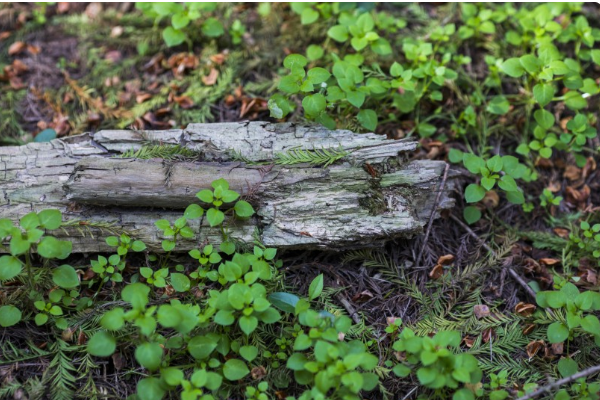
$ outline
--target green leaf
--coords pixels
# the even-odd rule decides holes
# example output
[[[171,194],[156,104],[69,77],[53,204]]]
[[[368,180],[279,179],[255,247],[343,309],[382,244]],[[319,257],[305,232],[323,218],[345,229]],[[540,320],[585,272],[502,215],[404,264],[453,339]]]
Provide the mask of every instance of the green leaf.
[[[112,247],[118,247],[119,245],[119,238],[115,236],[110,236],[105,239],[105,240],[107,244],[108,245]]]
[[[214,199],[212,190],[204,189],[196,194],[197,197],[202,201],[206,203],[212,203]]]
[[[277,93],[272,96],[271,97],[268,102],[268,107],[270,111],[270,116],[279,119],[283,118],[288,115],[291,110],[293,109],[289,101],[281,94]],[[299,86],[296,82],[290,93],[297,93],[299,90]],[[282,90],[287,91],[289,90],[281,89],[281,81],[278,87]]]
[[[316,94],[305,96],[302,101],[302,105],[305,111],[306,115],[311,117],[315,117],[325,110],[326,106],[326,100],[324,96],[320,93],[316,93]]]
[[[324,278],[323,274],[321,274],[314,278],[309,287],[309,292],[308,290],[309,297],[312,301],[313,300],[319,297],[323,289],[324,282]]]
[[[554,116],[550,112],[543,109],[539,109],[534,112],[534,118],[538,124],[538,125],[547,130],[551,128],[554,124],[555,120]]]
[[[345,26],[341,25],[335,25],[328,30],[327,35],[333,39],[338,42],[343,42],[347,41],[349,37],[348,34],[348,30]]]
[[[235,252],[236,248],[234,243],[229,241],[224,241],[226,242],[222,242],[219,246],[220,251],[224,252],[226,254],[231,255]]]
[[[137,346],[135,353],[135,357],[138,363],[150,371],[156,371],[160,366],[162,361],[163,351],[161,346],[157,343],[152,343],[148,342]]]
[[[506,192],[507,200],[512,203],[515,204],[523,204],[525,200],[524,197],[523,193],[520,191],[513,191],[509,192]]]
[[[600,50],[596,49],[594,49],[590,51],[590,55],[592,59],[592,60],[595,64],[600,65]]]
[[[190,19],[187,15],[183,14],[174,14],[171,19],[171,23],[173,27],[174,28],[178,30],[185,28],[190,23]]]
[[[457,390],[453,395],[452,400],[475,400],[475,397],[472,391],[466,388],[464,388]],[[462,371],[460,370],[454,370],[457,371]]]
[[[72,243],[69,241],[62,241],[55,238],[51,236],[45,236],[40,242],[37,247],[38,253],[43,257],[51,259],[52,258],[63,259],[67,258],[70,254],[72,249]]]
[[[0,326],[4,327],[4,328],[12,326],[16,324],[21,320],[22,316],[21,311],[13,305],[8,305],[0,307]]]
[[[145,400],[161,400],[164,396],[166,394],[166,390],[164,389],[160,379],[153,377],[146,377],[137,382],[137,398]]]
[[[284,67],[285,67],[291,70],[295,68],[302,68],[307,65],[308,61],[307,60],[303,55],[299,54],[290,54],[284,59],[283,63]]]
[[[20,220],[20,224],[23,229],[28,230],[35,228],[37,228],[40,224],[39,215],[34,212],[30,212],[22,217]]]
[[[371,131],[375,130],[377,126],[378,119],[377,115],[375,111],[370,109],[361,109],[357,115],[358,120],[363,127]]]
[[[502,96],[494,96],[488,104],[486,110],[491,113],[497,115],[503,115],[507,113],[510,109],[510,105],[506,97]]]
[[[518,58],[510,58],[503,62],[500,68],[503,72],[512,77],[517,78],[521,77],[525,72],[525,70],[522,65]]]
[[[63,265],[53,270],[52,275],[53,282],[61,288],[70,289],[74,288],[79,286],[79,278],[76,271],[72,266],[68,265]]]
[[[541,70],[542,64],[538,58],[535,55],[529,54],[522,56],[519,60],[521,64],[526,71],[531,74],[535,74]]]
[[[513,192],[518,190],[518,187],[515,180],[511,176],[507,175],[503,175],[498,184],[498,186],[502,189],[508,192]]]
[[[241,200],[235,203],[234,209],[237,216],[241,218],[248,218],[252,216],[255,212],[252,206],[247,202],[243,200]]]
[[[579,110],[584,108],[587,107],[587,102],[582,96],[580,93],[574,91],[570,91],[565,94],[565,103],[567,107],[573,110]]]
[[[554,95],[554,86],[549,83],[537,83],[533,88],[533,95],[535,99],[540,105],[542,108],[551,102]]]
[[[482,158],[475,155],[471,153],[464,153],[463,158],[463,163],[466,168],[473,174],[481,174],[481,168],[485,167],[485,162]]]
[[[565,341],[569,336],[569,330],[567,326],[561,322],[556,322],[549,325],[547,333],[548,339],[550,343],[559,343]]]
[[[557,367],[559,372],[563,378],[565,378],[573,375],[578,372],[578,365],[576,361],[570,358],[561,358],[558,363]]]
[[[476,207],[472,206],[468,206],[464,208],[463,212],[463,216],[465,220],[468,224],[472,224],[480,220],[482,215],[480,210]]]
[[[223,374],[225,378],[231,381],[239,380],[243,378],[248,375],[250,371],[247,366],[243,361],[236,359],[231,359],[224,363]]]
[[[418,123],[417,130],[420,136],[424,138],[432,136],[436,131],[437,129],[434,125],[424,122]]]
[[[22,263],[17,257],[8,255],[4,255],[0,257],[0,281],[10,280],[20,274],[22,270]]]
[[[307,74],[308,79],[312,84],[317,85],[322,83],[328,80],[331,76],[330,72],[323,68],[319,67],[314,67],[309,70]]]
[[[245,316],[245,315],[239,318],[239,325],[242,331],[247,335],[249,335],[257,328],[258,324],[258,320],[256,317],[252,316]]]
[[[201,217],[204,213],[204,209],[198,205],[196,204],[190,204],[186,209],[184,213],[184,217],[189,220],[192,219],[196,219]]]
[[[124,310],[121,308],[116,308],[109,311],[103,315],[100,321],[101,326],[105,329],[115,331],[119,330],[123,327],[125,322],[124,319]]]
[[[171,284],[175,291],[180,292],[185,292],[190,290],[191,286],[191,282],[189,278],[185,275],[181,273],[172,273],[171,276]]]
[[[169,367],[161,369],[161,376],[167,384],[171,386],[175,386],[179,385],[184,378],[183,371],[176,367]]]
[[[242,346],[239,351],[240,355],[246,360],[249,362],[251,362],[257,357],[258,353],[258,348],[255,346],[248,345],[246,346]]]
[[[217,347],[218,343],[218,340],[211,336],[195,336],[188,342],[188,346],[187,348],[189,352],[195,359],[199,360],[203,360],[208,358]]]
[[[155,222],[155,226],[160,230],[164,230],[169,228],[170,226],[170,222],[164,219],[160,219]]]
[[[313,9],[309,7],[306,7],[301,13],[301,22],[304,26],[305,25],[311,24],[317,21],[319,17],[319,13]]]
[[[221,224],[223,224],[222,223],[224,219],[224,213],[221,211],[215,208],[210,208],[207,212],[206,217],[207,215],[207,220],[209,223],[211,227],[217,226]]]
[[[23,239],[21,233],[15,233],[11,238],[9,245],[10,251],[13,256],[16,256],[25,253],[29,250],[31,245],[29,241],[25,239]],[[38,250],[39,252],[39,247]],[[42,255],[44,254],[39,254]]]
[[[390,75],[393,77],[399,77],[404,71],[404,67],[403,69],[402,65],[397,62],[394,62],[390,68]]]
[[[272,305],[276,307],[282,311],[289,313],[295,313],[295,308],[298,303],[300,299],[299,297],[293,294],[284,292],[274,292],[269,295],[268,298]]]
[[[54,209],[42,210],[38,215],[40,224],[43,228],[52,230],[60,227],[62,222],[62,213],[58,210]]]
[[[105,331],[99,331],[90,338],[87,345],[87,351],[92,355],[101,357],[105,357],[109,356],[113,354],[116,348],[116,341],[114,337],[109,333]]]
[[[486,192],[484,188],[479,185],[475,184],[469,184],[465,190],[465,200],[469,203],[474,203],[479,201],[484,198]]]
[[[132,242],[131,249],[136,252],[140,252],[146,249],[146,245],[141,241],[140,240],[136,240]]]
[[[498,172],[502,170],[503,164],[503,158],[498,155],[496,155],[489,159],[486,163],[486,164],[488,168],[491,172]]]
[[[34,321],[38,327],[44,324],[48,321],[49,318],[47,314],[37,314],[34,319]]]
[[[324,53],[324,51],[322,47],[318,45],[309,45],[306,52],[307,58],[311,61],[315,61],[323,57]]]
[[[187,35],[183,32],[170,26],[163,30],[162,35],[164,40],[168,47],[176,46],[182,43],[187,39]]]
[[[201,30],[204,35],[210,37],[218,37],[224,34],[224,28],[222,23],[218,19],[211,17],[206,20],[202,25]]]
[[[600,333],[600,322],[598,318],[594,315],[591,315],[591,314],[581,319],[581,327],[587,332],[592,334],[596,334]]]
[[[370,46],[372,51],[377,54],[385,56],[386,55],[388,55],[392,53],[392,49],[390,44],[388,40],[384,38],[379,38],[372,42]]]

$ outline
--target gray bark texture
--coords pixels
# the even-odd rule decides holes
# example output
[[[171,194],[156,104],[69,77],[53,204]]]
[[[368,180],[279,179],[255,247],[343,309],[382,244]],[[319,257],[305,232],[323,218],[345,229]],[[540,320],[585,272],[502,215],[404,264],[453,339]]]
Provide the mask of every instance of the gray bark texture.
[[[142,240],[154,251],[160,251],[161,236],[153,223],[159,219],[176,220],[190,203],[199,202],[195,195],[201,189],[209,188],[212,180],[226,178],[231,187],[254,205],[258,215],[246,221],[227,219],[226,224],[233,237],[251,242],[255,233],[265,245],[279,248],[334,249],[377,247],[390,240],[420,233],[432,214],[452,207],[455,201],[448,195],[455,185],[451,178],[441,184],[446,163],[428,160],[407,161],[407,153],[416,148],[416,142],[408,140],[393,141],[374,134],[357,134],[343,130],[330,131],[324,128],[287,123],[247,122],[242,123],[190,124],[186,129],[162,131],[105,131],[17,147],[0,147],[0,164],[4,171],[0,176],[0,218],[18,219],[26,213],[51,208],[59,208],[69,222],[67,226],[50,233],[58,237],[68,237],[73,243],[73,252],[102,252],[110,250],[102,238],[116,232],[125,231]],[[123,153],[150,144],[177,145],[196,151],[197,157],[171,160],[118,158]],[[342,151],[348,155],[326,167],[302,163],[282,165],[280,154],[300,149]],[[220,242],[220,229],[210,227],[204,219],[189,222],[197,234],[192,240],[179,240],[176,250],[185,251],[197,247],[200,241]]]

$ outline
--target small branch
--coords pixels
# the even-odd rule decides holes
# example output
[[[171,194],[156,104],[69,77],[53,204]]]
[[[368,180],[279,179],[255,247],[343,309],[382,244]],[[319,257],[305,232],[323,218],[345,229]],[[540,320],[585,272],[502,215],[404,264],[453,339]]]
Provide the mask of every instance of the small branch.
[[[532,399],[544,393],[549,392],[554,389],[558,388],[563,385],[579,379],[580,378],[586,377],[595,373],[600,372],[600,364],[595,366],[591,367],[577,373],[554,382],[547,385],[541,387],[536,390],[517,399],[518,400],[527,400]]]
[[[459,224],[465,231],[474,238],[487,250],[494,256],[496,257],[497,253],[486,243],[469,227],[465,224],[457,217],[451,214],[452,220]],[[536,298],[536,294],[533,290],[525,281],[519,274],[509,267],[507,268],[509,273],[523,288],[534,300]]]
[[[349,314],[355,324],[360,324],[361,320],[357,312],[347,299],[342,295],[341,294],[337,296],[336,296],[340,302]]]
[[[458,218],[452,214],[450,216],[452,220],[459,224],[462,228],[481,244],[484,248],[490,252],[493,256],[497,256],[496,252],[484,241],[469,227],[465,224]]]
[[[442,180],[440,183],[437,196],[433,205],[431,214],[429,219],[427,228],[423,243],[420,250],[419,254],[415,261],[415,266],[418,266],[421,260],[422,255],[430,234],[434,217],[437,210],[438,205],[440,201],[441,195],[445,186],[448,174],[449,168],[449,164],[446,164]]]

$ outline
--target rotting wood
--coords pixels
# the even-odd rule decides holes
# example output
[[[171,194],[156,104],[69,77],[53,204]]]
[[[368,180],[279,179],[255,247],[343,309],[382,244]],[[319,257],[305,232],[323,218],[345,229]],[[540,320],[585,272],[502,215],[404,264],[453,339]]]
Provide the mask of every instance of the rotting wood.
[[[151,249],[159,251],[162,238],[153,223],[158,219],[176,220],[189,203],[198,202],[194,193],[210,186],[211,181],[220,177],[227,179],[233,189],[251,198],[258,215],[247,221],[228,221],[232,236],[249,242],[257,228],[260,240],[267,245],[283,248],[318,248],[337,249],[379,246],[388,240],[419,234],[433,211],[437,196],[435,192],[446,164],[440,161],[423,160],[407,162],[407,153],[416,148],[416,142],[408,140],[393,141],[374,134],[356,134],[344,130],[330,131],[321,127],[261,122],[244,123],[192,124],[181,130],[157,131],[102,131],[45,143],[32,143],[25,146],[0,148],[0,161],[4,171],[1,180],[0,218],[16,219],[33,210],[57,208],[64,212],[65,218],[82,220],[81,225],[52,232],[58,236],[69,235],[74,244],[74,252],[100,252],[110,250],[101,239],[81,235],[80,228],[104,237],[107,232],[91,227],[96,224],[113,223],[116,230],[126,230],[146,242]],[[343,159],[325,168],[305,164],[273,165],[278,154],[292,149],[331,149],[347,152]],[[114,158],[125,151],[138,149],[147,143],[184,146],[200,154],[199,160],[178,160]],[[196,247],[200,238],[216,243],[220,238],[220,231],[209,227],[206,221],[191,221],[190,225],[198,232],[197,238],[179,241],[177,249],[183,251]],[[435,213],[453,206],[453,199],[448,195],[454,184],[450,178],[438,202]],[[376,178],[366,171],[365,162],[377,170]],[[260,165],[246,164],[235,159],[264,163]]]

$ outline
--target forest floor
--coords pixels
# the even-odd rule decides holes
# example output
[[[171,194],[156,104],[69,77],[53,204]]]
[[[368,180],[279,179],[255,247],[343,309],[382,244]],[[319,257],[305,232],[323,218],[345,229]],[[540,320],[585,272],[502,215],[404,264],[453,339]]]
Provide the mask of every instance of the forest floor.
[[[281,284],[290,292],[305,295],[314,279],[322,274],[325,284],[317,306],[332,314],[350,316],[354,323],[348,334],[378,357],[379,388],[361,398],[450,398],[457,386],[432,387],[419,373],[399,378],[391,371],[396,364],[419,365],[392,344],[399,338],[394,321],[426,338],[442,331],[459,331],[461,341],[454,351],[474,355],[484,376],[478,383],[459,384],[474,396],[517,398],[550,384],[549,391],[534,396],[552,398],[559,388],[551,385],[558,379],[600,365],[600,324],[597,319],[600,301],[585,307],[573,298],[550,301],[540,297],[539,292],[561,293],[574,286],[582,294],[600,291],[600,188],[598,122],[600,69],[594,43],[600,42],[600,9],[595,4],[550,6],[540,11],[530,4],[517,8],[504,4],[465,7],[455,4],[382,4],[355,11],[374,14],[377,24],[370,29],[391,43],[391,50],[364,49],[361,62],[348,57],[337,75],[334,56],[362,54],[354,46],[327,35],[341,12],[314,5],[311,12],[284,4],[222,4],[202,14],[214,16],[226,26],[222,34],[212,34],[203,16],[194,29],[186,28],[184,43],[169,47],[164,34],[169,18],[158,23],[131,3],[3,3],[0,10],[0,145],[16,145],[108,129],[152,130],[184,127],[189,123],[243,121],[332,121],[337,128],[376,132],[391,139],[412,137],[421,144],[410,158],[446,160],[469,176],[457,186],[455,209],[429,224],[418,237],[390,243],[380,250],[359,250],[342,253],[293,251],[279,255],[286,269]],[[135,393],[138,378],[152,375],[137,364],[130,346],[108,358],[94,358],[85,351],[87,339],[99,330],[98,318],[92,321],[79,309],[69,314],[67,329],[33,323],[33,318],[0,330],[0,399],[124,398]],[[366,99],[358,106],[348,99],[340,102],[328,91],[327,118],[302,98],[318,99],[318,86],[304,92],[283,88],[279,79],[296,73],[283,62],[289,54],[305,54],[313,71],[320,65],[335,75],[341,86],[357,63],[364,75]],[[241,389],[269,380],[268,398],[298,397],[303,391],[261,355],[251,365],[253,377],[227,387],[230,398],[260,398]],[[598,372],[564,386],[574,398],[594,398]],[[17,304],[16,288],[26,281],[0,279],[0,305]],[[103,304],[109,304],[117,295],[114,285],[95,292]],[[516,156],[522,171],[508,170],[508,158],[496,168],[500,156]],[[547,59],[541,49],[551,43],[557,54]],[[54,289],[52,282],[39,290],[44,297]],[[84,269],[89,260],[77,259],[70,263]],[[293,350],[278,342],[285,359]],[[400,60],[402,72],[393,72],[393,60]],[[358,110],[375,110],[375,123],[367,113]],[[361,92],[351,87],[344,96]],[[418,91],[417,99],[402,96]],[[31,318],[37,311],[22,311]],[[514,58],[518,66],[503,61]]]

